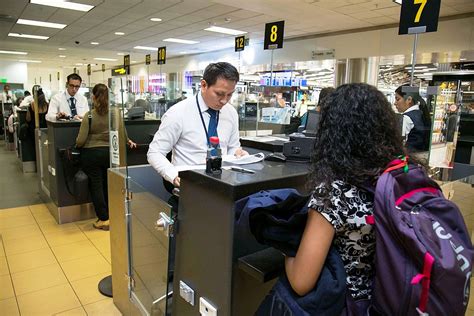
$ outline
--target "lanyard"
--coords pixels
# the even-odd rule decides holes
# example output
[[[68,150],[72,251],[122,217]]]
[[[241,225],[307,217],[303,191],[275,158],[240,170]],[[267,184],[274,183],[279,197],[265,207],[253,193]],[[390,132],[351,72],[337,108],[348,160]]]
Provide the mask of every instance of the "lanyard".
[[[208,146],[210,147],[210,141],[207,128],[206,127],[203,117],[200,107],[199,100],[198,102],[198,97],[199,91],[197,95],[196,93],[196,102],[198,110],[201,120],[203,128],[205,132]],[[217,120],[216,125],[218,125],[219,119],[219,111],[217,111],[217,115],[216,120]],[[213,117],[209,118],[212,119],[212,118]]]

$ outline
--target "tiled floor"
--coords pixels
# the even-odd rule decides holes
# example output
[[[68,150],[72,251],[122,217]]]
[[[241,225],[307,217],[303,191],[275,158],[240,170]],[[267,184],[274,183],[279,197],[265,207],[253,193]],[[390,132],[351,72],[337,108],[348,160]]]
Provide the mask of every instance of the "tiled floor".
[[[121,315],[111,299],[100,294],[97,287],[100,280],[111,273],[110,256],[110,232],[97,230],[92,227],[93,220],[57,225],[44,204],[33,205],[0,210],[0,316],[27,315]]]

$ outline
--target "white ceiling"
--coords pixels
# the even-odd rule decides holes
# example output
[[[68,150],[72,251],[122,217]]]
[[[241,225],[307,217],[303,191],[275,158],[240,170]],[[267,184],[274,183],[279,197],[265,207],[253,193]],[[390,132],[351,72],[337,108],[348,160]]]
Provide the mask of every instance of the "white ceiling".
[[[94,5],[93,9],[88,12],[83,12],[32,4],[27,0],[0,0],[0,50],[28,51],[28,56],[1,55],[0,58],[12,60],[25,59],[43,60],[43,65],[70,66],[78,62],[87,63],[105,63],[101,61],[93,61],[94,57],[116,58],[119,62],[104,62],[108,64],[118,64],[124,59],[116,53],[130,53],[132,59],[143,63],[145,54],[151,53],[156,60],[156,53],[132,49],[136,46],[167,46],[167,58],[178,55],[182,52],[193,53],[212,51],[234,46],[234,36],[204,31],[210,24],[247,31],[251,42],[262,42],[265,23],[274,21],[285,20],[285,38],[289,38],[315,34],[397,23],[399,20],[400,6],[389,0],[216,0],[209,1],[199,0],[75,0],[75,2]],[[446,16],[474,12],[474,0],[442,0],[440,16]],[[68,24],[63,30],[15,24],[18,18]],[[49,36],[48,41],[7,37],[10,32]],[[170,43],[161,41],[169,36],[198,41],[201,43],[191,45]],[[161,22],[150,22],[151,17],[162,18]],[[116,31],[125,32],[124,36],[113,35]],[[89,42],[99,42],[101,45],[92,46]],[[9,21],[1,17],[6,15],[11,17]],[[66,51],[58,51],[59,47],[66,48]],[[58,55],[67,55],[60,59]]]

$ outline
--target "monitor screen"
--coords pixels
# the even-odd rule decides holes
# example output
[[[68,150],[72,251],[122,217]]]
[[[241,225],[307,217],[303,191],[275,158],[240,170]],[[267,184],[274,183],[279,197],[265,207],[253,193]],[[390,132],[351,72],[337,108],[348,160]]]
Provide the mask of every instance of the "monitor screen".
[[[305,132],[308,133],[312,134],[316,134],[317,130],[318,130],[320,118],[320,114],[318,111],[314,110],[308,110],[307,113],[307,118],[305,128]]]

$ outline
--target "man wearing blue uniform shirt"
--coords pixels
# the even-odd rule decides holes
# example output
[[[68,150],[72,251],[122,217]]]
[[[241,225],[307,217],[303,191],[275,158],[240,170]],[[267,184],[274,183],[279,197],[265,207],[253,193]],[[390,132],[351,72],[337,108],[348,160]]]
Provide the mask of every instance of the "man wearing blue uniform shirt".
[[[205,164],[207,149],[209,145],[209,137],[218,135],[223,155],[230,155],[241,156],[249,153],[241,149],[239,138],[238,115],[232,105],[228,104],[239,78],[239,74],[236,68],[227,62],[210,63],[205,69],[201,83],[201,91],[194,97],[190,97],[172,106],[164,115],[159,129],[156,133],[147,153],[148,161],[161,176],[175,186],[179,188],[180,180],[176,166]],[[171,163],[165,156],[172,150],[172,158]]]

